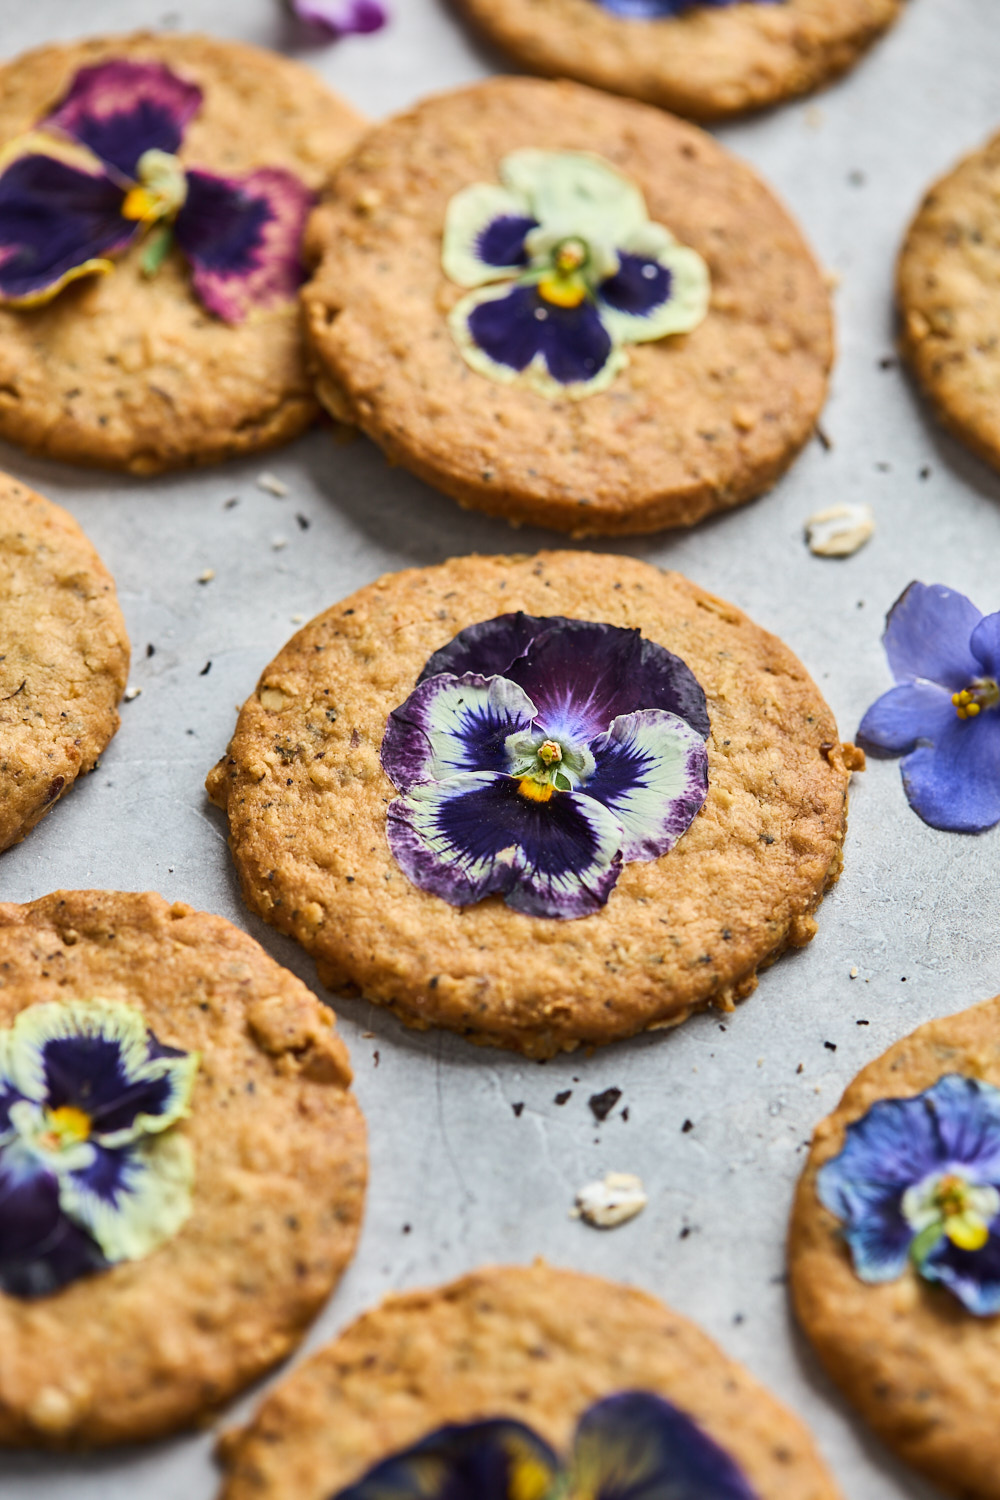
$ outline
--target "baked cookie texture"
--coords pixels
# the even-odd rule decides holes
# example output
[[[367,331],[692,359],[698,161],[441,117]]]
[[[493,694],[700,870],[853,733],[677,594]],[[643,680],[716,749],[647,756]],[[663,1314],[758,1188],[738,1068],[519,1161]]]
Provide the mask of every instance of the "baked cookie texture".
[[[74,282],[45,307],[28,310],[0,308],[0,437],[54,458],[145,474],[216,461],[280,444],[307,428],[318,412],[304,364],[300,309],[294,300],[259,309],[241,325],[230,326],[207,312],[193,294],[186,262],[173,252],[152,280],[141,272],[142,243],[118,260],[112,273]],[[270,52],[203,36],[142,33],[33,50],[0,69],[0,147],[30,128],[58,102],[78,69],[112,58],[160,61],[204,88],[204,104],[186,132],[179,154],[183,161],[225,174],[271,165],[292,171],[316,193],[323,189],[337,160],[362,132],[361,118],[306,68]]]
[[[780,4],[737,4],[723,9],[695,8],[681,16],[650,21],[630,20],[606,11],[594,0],[486,0],[458,0],[459,7],[489,37],[529,70],[553,77],[570,77],[614,93],[626,94],[701,121],[718,120],[786,101],[821,86],[852,67],[859,57],[900,15],[902,0],[786,0]]]
[[[815,260],[795,224],[754,172],[698,129],[642,105],[615,99],[575,84],[501,77],[427,101],[371,131],[336,174],[331,198],[312,217],[306,240],[319,269],[303,293],[317,392],[335,418],[359,426],[397,462],[468,507],[581,535],[635,533],[688,524],[756,497],[773,485],[812,434],[824,401],[833,352],[830,300]],[[712,302],[707,318],[691,333],[630,347],[628,366],[606,391],[575,402],[496,383],[467,367],[449,332],[446,315],[466,293],[446,278],[440,259],[447,204],[458,191],[476,182],[495,182],[502,157],[522,147],[597,153],[643,189],[650,216],[703,256],[711,270]]]
[[[0,851],[19,841],[72,786],[78,775],[90,771],[119,727],[118,703],[127,681],[130,647],[112,578],[71,515],[9,476],[0,473]]]
[[[58,892],[26,905],[0,904],[0,1025],[8,1026],[23,1008],[46,1001],[103,998],[138,1006],[161,1042],[201,1054],[191,1114],[180,1126],[195,1150],[194,1214],[177,1234],[146,1259],[120,1264],[36,1301],[0,1295],[0,1444],[19,1446],[89,1447],[162,1436],[213,1411],[289,1352],[326,1299],[353,1252],[362,1213],[366,1176],[365,1126],[352,1092],[349,1061],[329,1010],[231,923],[152,894]]]
[[[942,424],[994,468],[1000,469],[1000,291],[997,272],[1000,265],[1000,139],[998,135],[979,151],[973,153],[930,189],[907,233],[897,267],[897,296],[901,320],[900,349]]]
[[[229,816],[230,842],[247,905],[314,954],[323,983],[386,1005],[411,1027],[440,1026],[538,1058],[673,1025],[710,1003],[727,1010],[755,989],[757,970],[815,934],[813,911],[840,873],[850,770],[864,759],[839,740],[833,716],[803,667],[787,648],[736,609],[682,578],[631,559],[583,553],[552,552],[520,557],[468,557],[383,577],[309,622],[268,666],[241,713],[227,754],[207,777],[210,796]],[[467,625],[515,610],[631,626],[683,658],[705,689],[711,721],[708,801],[672,851],[654,862],[626,864],[607,905],[593,916],[568,921],[522,916],[496,897],[459,909],[413,886],[392,857],[386,839],[386,808],[396,791],[380,767],[379,752],[389,712],[407,699],[427,658]]]
[[[960,1013],[922,1026],[864,1069],[849,1086],[836,1110],[816,1127],[809,1159],[796,1194],[789,1236],[790,1285],[798,1319],[832,1378],[882,1439],[903,1459],[959,1500],[997,1500],[1000,1490],[996,1458],[996,1414],[1000,1393],[1000,1322],[972,1316],[942,1288],[933,1288],[909,1267],[901,1280],[879,1285],[866,1284],[856,1276],[836,1218],[820,1203],[815,1186],[819,1168],[842,1150],[847,1125],[863,1116],[879,1099],[915,1096],[947,1074],[959,1073],[1000,1086],[1000,996]]]
[[[802,1424],[692,1324],[644,1292],[592,1276],[553,1269],[540,1262],[531,1267],[486,1268],[438,1289],[393,1296],[352,1324],[339,1339],[306,1362],[266,1399],[249,1427],[225,1436],[221,1453],[228,1474],[219,1500],[326,1500],[357,1480],[373,1463],[446,1423],[504,1416],[528,1423],[556,1448],[565,1452],[582,1411],[596,1399],[627,1389],[646,1389],[676,1403],[735,1459],[762,1500],[837,1500],[839,1493]]]

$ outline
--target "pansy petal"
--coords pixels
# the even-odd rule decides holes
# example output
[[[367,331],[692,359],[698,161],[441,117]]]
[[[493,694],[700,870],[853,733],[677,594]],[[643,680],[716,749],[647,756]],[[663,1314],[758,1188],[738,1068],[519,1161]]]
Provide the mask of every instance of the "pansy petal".
[[[73,279],[112,270],[110,257],[119,255],[138,237],[139,226],[122,218],[123,191],[99,171],[89,171],[51,154],[18,155],[0,175],[0,302],[17,306],[35,306],[50,300]]]
[[[974,656],[981,665],[981,675],[1000,680],[1000,613],[995,613],[982,618],[972,633],[970,640],[970,648]]]
[[[613,336],[624,342],[645,342],[692,330],[704,320],[709,307],[710,283],[708,268],[700,255],[690,248],[676,245],[656,256],[620,252],[618,273],[598,287],[598,299],[603,321]]]
[[[278,168],[263,168],[238,178],[226,178],[194,169],[187,173],[187,197],[173,227],[178,245],[191,263],[195,290],[206,308],[227,323],[237,324],[256,308],[294,297],[305,276],[300,252],[305,223],[313,201],[312,194],[296,177]]]
[[[90,1235],[66,1218],[60,1207],[57,1181],[53,1175],[37,1169],[37,1163],[16,1148],[5,1151],[0,1159],[0,1292],[19,1297],[46,1296],[84,1275],[103,1268],[108,1264]]]
[[[866,750],[888,754],[908,753],[923,740],[935,743],[953,726],[957,718],[950,691],[934,682],[919,681],[899,684],[881,696],[867,711],[858,730],[858,740]]]
[[[500,164],[500,176],[505,185],[528,202],[537,220],[565,235],[575,235],[587,240],[605,240],[610,229],[620,238],[644,224],[648,218],[644,197],[639,187],[600,157],[584,152],[550,152],[528,148],[508,154]]]
[[[596,769],[579,790],[610,808],[624,829],[623,860],[649,861],[666,853],[685,832],[705,801],[708,785],[708,759],[704,740],[685,720],[661,710],[647,710],[614,718],[609,730],[590,743]]]
[[[60,1201],[64,1212],[91,1234],[110,1263],[142,1258],[175,1234],[191,1214],[194,1161],[189,1141],[177,1133],[153,1136],[115,1151],[98,1148],[91,1168],[65,1176],[60,1182]]]
[[[365,34],[377,31],[387,23],[388,13],[386,6],[379,0],[290,0],[292,12],[302,21],[319,27],[335,37],[356,33]]]
[[[526,652],[534,639],[553,624],[562,624],[562,617],[539,618],[518,611],[473,624],[462,630],[428,659],[418,679],[418,684],[441,673],[461,676],[467,673],[481,674],[485,677],[506,676],[514,661]]]
[[[626,1391],[596,1402],[583,1415],[578,1425],[572,1457],[570,1491],[575,1500],[756,1500],[756,1493],[731,1457],[692,1418],[671,1403],[648,1391]]]
[[[943,830],[975,833],[984,831],[1000,821],[1000,712],[991,708],[973,719],[959,720],[956,715],[932,745],[922,745],[903,760],[901,767],[904,789],[910,805],[929,826]]]
[[[961,1250],[945,1235],[920,1265],[920,1274],[927,1280],[944,1285],[959,1299],[968,1311],[979,1317],[990,1317],[1000,1314],[1000,1218],[996,1218],[990,1226],[989,1238],[981,1250]]]
[[[551,1492],[559,1470],[558,1461],[550,1446],[528,1427],[516,1421],[503,1419],[444,1426],[414,1445],[379,1462],[354,1484],[338,1492],[331,1500],[511,1500],[544,1500]]]
[[[446,275],[459,286],[474,287],[520,274],[528,264],[525,237],[537,224],[524,197],[496,184],[474,184],[454,196],[448,204],[441,261]]]
[[[461,676],[442,675],[423,681],[403,704],[390,714],[381,749],[382,768],[401,792],[420,782],[437,781],[466,772],[499,771],[506,769],[505,741],[509,735],[530,726],[537,710],[522,688],[503,678],[468,674]]]
[[[982,618],[981,612],[963,595],[947,587],[913,582],[890,609],[883,640],[890,667],[897,682],[920,678],[938,683],[952,691],[962,690],[983,670],[969,647],[971,634]]]
[[[462,356],[474,370],[504,384],[522,384],[551,399],[580,399],[607,388],[628,361],[624,351],[617,347],[602,322],[598,309],[588,300],[574,307],[560,307],[543,299],[534,285],[513,287],[486,287],[461,300],[448,316],[451,329]]]
[[[941,1165],[968,1167],[970,1177],[981,1184],[1000,1185],[1000,1090],[981,1080],[951,1073],[941,1079],[923,1096],[931,1110],[940,1146]]]
[[[145,152],[153,149],[176,155],[188,125],[200,108],[203,96],[197,84],[183,80],[162,63],[117,59],[80,69],[59,107],[42,122],[42,128],[58,129],[89,147],[98,157],[129,179],[134,177],[138,161]]]

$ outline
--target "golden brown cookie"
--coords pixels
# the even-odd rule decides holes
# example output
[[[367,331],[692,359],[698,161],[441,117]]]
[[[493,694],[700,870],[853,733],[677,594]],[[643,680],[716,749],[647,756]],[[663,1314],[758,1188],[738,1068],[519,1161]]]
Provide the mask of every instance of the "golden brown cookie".
[[[1000,1121],[1000,996],[949,1018],[926,1023],[863,1070],[849,1087],[836,1110],[817,1127],[792,1216],[789,1250],[792,1295],[799,1320],[833,1379],[887,1445],[949,1494],[968,1500],[997,1500],[996,1412],[1000,1391],[1000,1329],[996,1264],[1000,1220],[990,1218],[998,1206]],[[868,1214],[855,1224],[846,1216],[845,1184],[853,1184],[854,1202]],[[856,1253],[849,1237],[856,1227],[862,1238]],[[885,1280],[863,1280],[874,1268]],[[853,1137],[850,1155],[840,1155]]]
[[[795,224],[754,172],[697,129],[652,109],[570,84],[501,77],[427,102],[375,129],[337,172],[332,199],[314,215],[309,234],[311,255],[323,259],[303,295],[319,397],[336,418],[361,427],[389,456],[470,508],[579,534],[625,534],[690,523],[753,498],[772,487],[810,436],[824,401],[833,351],[829,298],[816,263]],[[450,325],[470,299],[442,267],[443,233],[456,196],[477,184],[495,185],[515,154],[531,151],[596,155],[643,194],[651,229],[661,226],[707,267],[712,299],[706,316],[691,331],[628,344],[609,384],[579,399],[526,385],[523,378],[502,384],[469,365]],[[583,294],[570,285],[533,310],[548,330],[575,310],[562,305]],[[656,286],[664,271],[654,256],[634,259],[632,288]],[[614,212],[598,228],[614,238]],[[465,256],[455,273],[474,275]]]
[[[339,1339],[308,1361],[264,1401],[251,1425],[222,1441],[227,1478],[220,1500],[327,1500],[358,1480],[371,1465],[445,1424],[506,1417],[527,1424],[562,1455],[583,1412],[597,1400],[622,1391],[645,1390],[674,1404],[734,1460],[761,1500],[837,1500],[838,1492],[803,1425],[692,1324],[641,1290],[537,1263],[529,1268],[486,1268],[440,1288],[392,1296],[351,1325]]]
[[[117,706],[127,679],[130,648],[113,581],[97,554],[70,515],[9,476],[0,474],[0,851],[19,841],[72,786],[77,776],[92,769],[119,726]]]
[[[833,717],[802,665],[785,646],[734,608],[680,577],[628,558],[553,551],[533,557],[472,557],[383,577],[308,623],[267,668],[239,718],[228,753],[208,777],[210,796],[228,813],[232,849],[248,905],[315,955],[323,982],[388,1006],[408,1025],[445,1027],[537,1057],[674,1025],[710,1003],[728,1010],[756,987],[756,971],[815,934],[814,910],[840,872],[850,770],[864,761],[852,747],[841,746]],[[516,612],[624,627],[680,657],[706,692],[709,720],[707,800],[687,831],[664,857],[626,863],[600,910],[572,921],[524,914],[495,896],[463,908],[416,886],[404,873],[387,844],[387,812],[396,792],[378,759],[389,716],[413,691],[429,657],[468,626]]]
[[[211,462],[273,446],[294,437],[314,419],[317,409],[304,364],[299,308],[294,290],[268,299],[237,324],[223,321],[194,292],[190,267],[175,247],[152,277],[143,271],[150,235],[116,258],[112,272],[73,281],[45,306],[0,308],[0,435],[35,452],[70,461],[146,473]],[[306,68],[270,52],[200,36],[143,33],[40,48],[7,64],[0,74],[0,148],[31,129],[57,106],[81,71],[110,61],[163,64],[184,83],[202,90],[200,106],[185,126],[178,155],[184,164],[224,177],[243,177],[262,168],[290,173],[312,194],[323,189],[336,162],[361,131],[361,119]],[[210,259],[220,248],[204,246]]]
[[[490,39],[507,50],[522,66],[551,77],[571,77],[600,88],[644,100],[698,120],[714,120],[773,105],[815,89],[847,70],[898,17],[902,0],[766,0],[718,7],[678,5],[673,17],[664,3],[660,19],[632,19],[595,0],[508,0],[500,6],[492,0],[459,0],[460,6]]]
[[[994,468],[1000,468],[1000,287],[996,273],[1000,262],[1000,136],[969,156],[930,189],[907,234],[897,267],[897,296],[902,323],[901,350],[943,425]]]
[[[329,1010],[247,936],[224,920],[150,894],[56,892],[30,904],[0,907],[0,1034],[9,1042],[15,1020],[79,1006],[128,1007],[142,1016],[159,1050],[176,1049],[197,1059],[188,1113],[173,1129],[194,1165],[189,1212],[175,1217],[169,1236],[152,1252],[79,1276],[48,1295],[0,1294],[0,1444],[87,1447],[162,1436],[213,1411],[288,1353],[326,1299],[355,1249],[367,1177],[364,1124],[352,1092],[348,1057]],[[70,1149],[122,1124],[122,1117],[80,1123],[79,1098],[57,1098],[50,1078],[48,1127]],[[0,1243],[0,1277],[6,1286],[17,1272],[16,1210],[7,1192]],[[12,1063],[0,1050],[0,1114],[9,1127]],[[0,1132],[0,1171],[13,1170],[9,1133]],[[22,1103],[19,1127],[30,1135],[30,1106]],[[23,1269],[37,1283],[44,1266]],[[21,1071],[20,1092],[33,1092]]]

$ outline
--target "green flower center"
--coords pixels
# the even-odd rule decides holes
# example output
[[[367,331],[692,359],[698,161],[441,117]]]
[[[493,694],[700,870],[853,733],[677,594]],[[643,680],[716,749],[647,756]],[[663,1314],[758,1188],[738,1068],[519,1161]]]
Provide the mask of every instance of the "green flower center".
[[[982,678],[973,680],[969,687],[952,695],[952,701],[955,706],[958,718],[962,720],[978,717],[982,710],[994,708],[1000,703],[1000,685],[994,678]]]
[[[137,183],[126,195],[121,211],[125,218],[150,224],[161,220],[174,218],[186,201],[188,188],[185,170],[178,157],[158,149],[150,149],[140,157],[136,169]]]
[[[917,1232],[910,1254],[919,1266],[945,1236],[959,1249],[976,1252],[985,1246],[990,1236],[990,1225],[1000,1211],[1000,1194],[994,1186],[975,1184],[955,1170],[934,1175],[908,1189],[902,1200],[902,1215]]]

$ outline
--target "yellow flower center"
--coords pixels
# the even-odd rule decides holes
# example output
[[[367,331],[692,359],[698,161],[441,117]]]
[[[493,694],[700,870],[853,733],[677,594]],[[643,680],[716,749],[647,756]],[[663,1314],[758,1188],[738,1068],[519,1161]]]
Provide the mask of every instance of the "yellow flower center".
[[[74,1145],[88,1140],[92,1130],[92,1119],[86,1112],[70,1105],[66,1105],[53,1110],[46,1110],[45,1115],[47,1129],[41,1138],[43,1145],[50,1150],[58,1150],[66,1146]]]
[[[935,1202],[941,1214],[945,1235],[959,1248],[971,1251],[983,1248],[989,1237],[989,1229],[983,1218],[970,1207],[969,1184],[961,1177],[951,1174],[941,1178],[935,1193]]]
[[[530,800],[543,803],[551,799],[554,793],[554,788],[550,783],[537,780],[529,775],[518,779],[518,793]]]
[[[533,1459],[521,1459],[513,1466],[510,1478],[510,1500],[544,1500],[551,1490],[551,1475],[544,1465]]]
[[[137,183],[126,195],[121,212],[126,219],[151,223],[176,216],[187,197],[187,180],[183,165],[176,156],[156,149],[150,149],[141,156],[137,165]]]
[[[1000,701],[1000,684],[994,679],[977,679],[967,688],[952,695],[952,701],[955,706],[958,718],[964,720],[977,717],[984,708],[995,708]]]
[[[560,762],[563,757],[562,749],[557,742],[547,740],[542,743],[537,752],[539,759],[547,766]]]
[[[579,306],[587,295],[585,282],[579,273],[588,259],[587,247],[582,240],[572,239],[562,242],[553,256],[552,268],[544,275],[539,283],[538,290],[543,299],[557,306],[569,308]]]

